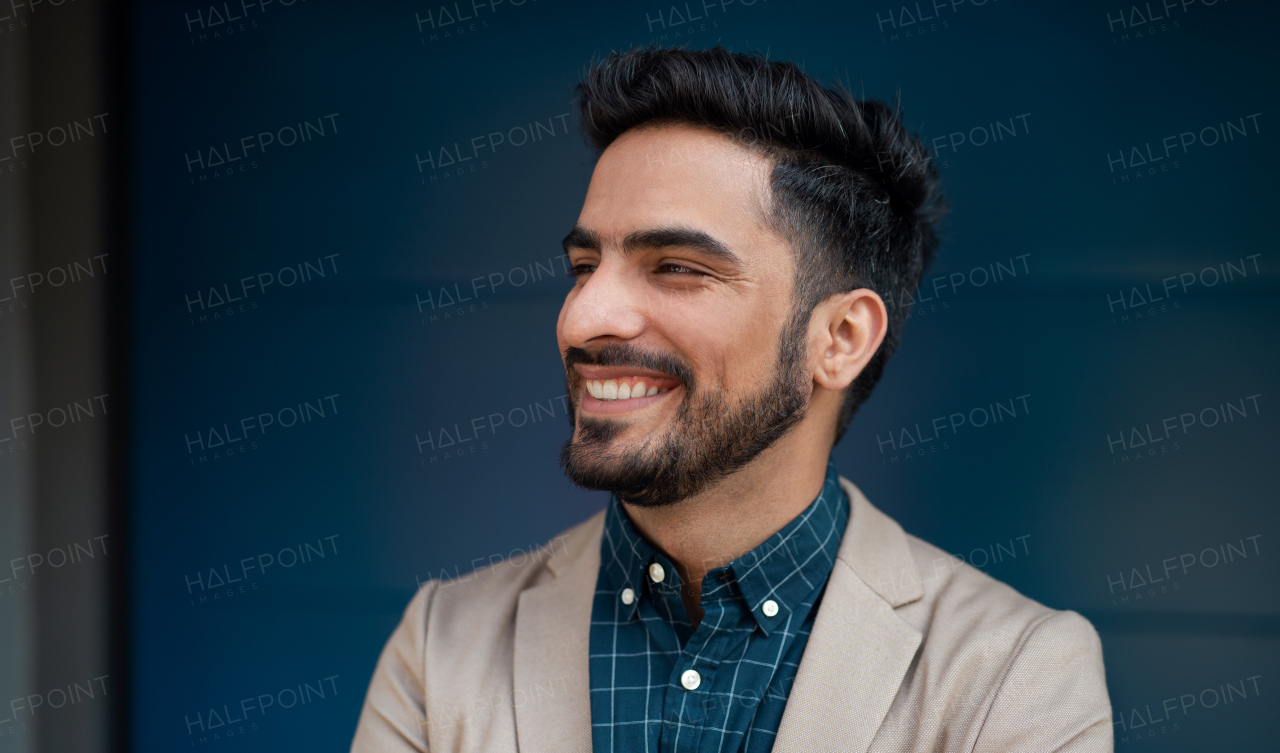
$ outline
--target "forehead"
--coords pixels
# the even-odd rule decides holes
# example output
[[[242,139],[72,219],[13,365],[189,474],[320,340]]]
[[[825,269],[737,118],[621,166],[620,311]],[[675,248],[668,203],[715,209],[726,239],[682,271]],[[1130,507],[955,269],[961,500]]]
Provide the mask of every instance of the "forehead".
[[[608,243],[634,231],[663,226],[681,225],[700,229],[733,246],[748,247],[763,233],[771,235],[765,217],[769,201],[770,162],[766,156],[734,142],[730,137],[707,129],[679,124],[637,128],[623,134],[603,152],[595,168],[578,223],[598,233]]]

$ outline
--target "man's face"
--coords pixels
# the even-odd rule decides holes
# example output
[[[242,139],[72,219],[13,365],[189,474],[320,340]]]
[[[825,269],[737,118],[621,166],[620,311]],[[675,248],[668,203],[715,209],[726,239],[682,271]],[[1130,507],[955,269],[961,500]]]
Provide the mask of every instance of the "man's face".
[[[566,239],[569,261],[579,275],[558,316],[557,339],[565,364],[573,435],[561,453],[567,475],[581,486],[615,492],[630,504],[653,506],[677,502],[699,492],[749,462],[802,418],[813,387],[805,366],[806,322],[793,318],[793,260],[787,243],[766,225],[771,165],[766,158],[710,131],[678,124],[628,131],[605,150],[597,163],[577,225]]]

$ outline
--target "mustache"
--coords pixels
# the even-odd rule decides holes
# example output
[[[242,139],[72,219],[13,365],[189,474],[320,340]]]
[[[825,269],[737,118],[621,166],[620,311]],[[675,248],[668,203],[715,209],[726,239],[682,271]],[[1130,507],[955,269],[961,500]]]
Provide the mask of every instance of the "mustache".
[[[678,379],[690,393],[694,390],[695,378],[692,370],[685,362],[670,354],[638,348],[634,346],[617,343],[609,343],[593,351],[571,346],[565,349],[563,356],[565,368],[574,378],[578,376],[571,368],[576,364],[611,366],[630,366],[660,372]]]

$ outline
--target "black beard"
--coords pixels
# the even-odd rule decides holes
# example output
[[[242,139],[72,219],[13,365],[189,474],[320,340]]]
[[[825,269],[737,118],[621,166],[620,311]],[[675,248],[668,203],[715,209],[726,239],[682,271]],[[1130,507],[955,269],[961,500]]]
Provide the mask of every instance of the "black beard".
[[[566,383],[570,396],[582,394],[572,386],[583,381],[571,368],[575,363],[634,366],[664,372],[680,379],[685,392],[672,426],[662,438],[651,438],[640,449],[628,454],[609,450],[609,443],[626,427],[622,421],[577,416],[576,401],[571,397],[568,411],[571,430],[579,432],[562,446],[560,461],[566,475],[579,487],[616,493],[623,502],[644,508],[671,505],[698,494],[745,466],[803,419],[812,390],[803,380],[806,320],[794,315],[780,338],[780,352],[771,383],[733,410],[722,392],[699,391],[689,367],[670,356],[643,351],[617,343],[608,344],[593,354],[572,346],[565,351]]]

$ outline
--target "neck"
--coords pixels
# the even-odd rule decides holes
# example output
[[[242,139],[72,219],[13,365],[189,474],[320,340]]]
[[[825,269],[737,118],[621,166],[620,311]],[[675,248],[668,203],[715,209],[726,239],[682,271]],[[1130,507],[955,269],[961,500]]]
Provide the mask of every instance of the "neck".
[[[822,490],[831,447],[829,437],[802,422],[748,465],[693,497],[663,507],[638,507],[623,503],[629,518],[646,540],[674,562],[683,585],[682,598],[695,629],[704,615],[700,605],[702,578],[710,571],[723,566],[754,549],[804,511]]]

